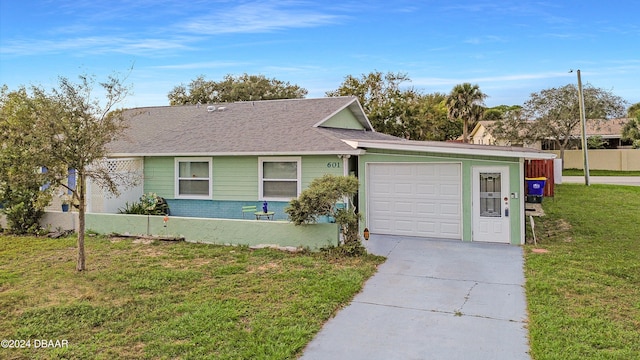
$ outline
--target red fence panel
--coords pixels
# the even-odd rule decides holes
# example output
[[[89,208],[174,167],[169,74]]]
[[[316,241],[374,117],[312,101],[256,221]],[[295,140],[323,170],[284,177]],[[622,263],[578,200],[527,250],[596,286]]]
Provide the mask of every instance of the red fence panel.
[[[525,178],[532,178],[543,177],[547,178],[544,190],[544,197],[554,197],[554,159],[548,159],[546,160],[525,160]],[[527,189],[527,187],[525,183],[525,193]]]

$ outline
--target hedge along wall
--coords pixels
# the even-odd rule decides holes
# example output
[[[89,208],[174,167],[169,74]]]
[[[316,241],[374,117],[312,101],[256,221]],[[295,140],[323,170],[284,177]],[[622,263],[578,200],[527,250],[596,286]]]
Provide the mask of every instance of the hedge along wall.
[[[338,245],[339,237],[339,229],[336,223],[322,223],[297,226],[290,222],[263,220],[245,220],[178,217],[170,217],[166,223],[166,228],[162,216],[131,215],[117,214],[92,214],[86,214],[86,229],[104,234],[115,233],[124,234],[184,237],[186,241],[202,243],[240,245],[259,245],[263,244],[300,247],[316,250],[325,247]]]

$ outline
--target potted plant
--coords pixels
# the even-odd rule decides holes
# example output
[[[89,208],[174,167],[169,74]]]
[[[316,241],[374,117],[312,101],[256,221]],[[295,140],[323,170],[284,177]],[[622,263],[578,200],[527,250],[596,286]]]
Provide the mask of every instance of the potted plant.
[[[62,194],[60,195],[62,211],[64,212],[68,212],[69,210],[69,205],[71,201],[71,199],[69,195],[67,194]]]

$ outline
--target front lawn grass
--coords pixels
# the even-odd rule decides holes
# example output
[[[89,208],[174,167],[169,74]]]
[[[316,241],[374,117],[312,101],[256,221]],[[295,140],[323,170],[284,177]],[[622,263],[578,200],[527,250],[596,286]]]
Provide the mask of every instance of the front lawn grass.
[[[0,349],[1,359],[47,359],[60,358],[85,359],[291,359],[296,357],[330,317],[360,290],[365,280],[373,274],[384,258],[372,256],[349,258],[334,257],[319,253],[290,254],[268,249],[254,251],[244,247],[231,247],[178,242],[139,243],[129,239],[87,238],[87,272],[75,272],[75,238],[57,239],[0,236],[0,339],[24,339],[67,340],[70,346],[61,348]]]
[[[549,253],[533,253],[533,245],[526,246],[526,289],[529,312],[529,330],[532,355],[535,360],[552,359],[640,359],[640,187],[624,186],[562,184],[556,188],[555,198],[545,198],[542,205],[547,216],[536,219],[536,232],[539,248],[547,249]]]

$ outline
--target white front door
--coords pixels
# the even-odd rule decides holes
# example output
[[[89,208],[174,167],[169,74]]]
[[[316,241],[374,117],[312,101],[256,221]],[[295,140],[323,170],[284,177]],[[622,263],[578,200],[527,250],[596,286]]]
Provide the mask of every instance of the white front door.
[[[510,243],[510,212],[509,173],[508,167],[473,167],[473,241],[506,243]]]

